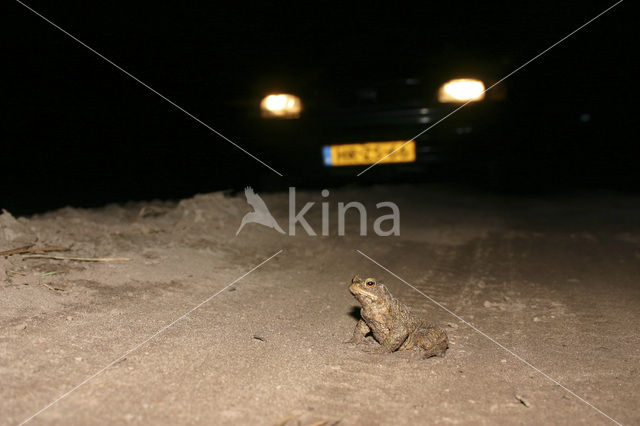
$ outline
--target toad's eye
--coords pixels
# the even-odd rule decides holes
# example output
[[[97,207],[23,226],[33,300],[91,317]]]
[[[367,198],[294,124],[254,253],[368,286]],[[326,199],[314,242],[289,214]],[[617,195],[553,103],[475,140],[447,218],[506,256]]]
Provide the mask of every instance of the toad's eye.
[[[375,281],[370,279],[371,280],[367,280],[366,283],[366,285],[371,287],[375,285]]]

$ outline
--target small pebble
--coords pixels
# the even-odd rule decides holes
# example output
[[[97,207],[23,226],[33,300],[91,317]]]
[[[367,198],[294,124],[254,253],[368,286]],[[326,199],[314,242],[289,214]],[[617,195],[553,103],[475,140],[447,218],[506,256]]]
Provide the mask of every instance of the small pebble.
[[[16,330],[20,331],[26,329],[27,325],[26,323],[22,323],[16,326],[15,327]]]

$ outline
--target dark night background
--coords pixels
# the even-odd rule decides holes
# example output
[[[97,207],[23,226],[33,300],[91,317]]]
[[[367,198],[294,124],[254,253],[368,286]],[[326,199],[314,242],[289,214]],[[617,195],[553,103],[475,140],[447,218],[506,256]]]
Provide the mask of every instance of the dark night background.
[[[322,181],[288,173],[297,149],[304,149],[304,139],[298,147],[284,147],[255,131],[250,116],[258,111],[252,102],[271,87],[285,87],[312,81],[340,81],[367,80],[395,69],[419,74],[421,68],[447,61],[485,61],[501,78],[611,5],[614,2],[566,2],[422,4],[420,8],[398,5],[384,9],[338,4],[313,4],[310,9],[269,3],[216,6],[210,3],[56,2],[31,1],[27,4],[235,142],[250,150],[286,176],[282,179],[19,4],[10,1],[2,19],[10,34],[3,40],[6,75],[3,86],[2,184],[0,206],[14,213],[31,213],[65,205],[92,206],[135,199],[180,198],[198,193],[250,185],[269,189],[296,184],[323,185]],[[500,170],[486,181],[459,165],[427,179],[477,185],[490,191],[546,192],[608,188],[635,192],[640,182],[634,151],[637,127],[631,89],[637,70],[628,5],[624,2],[505,81],[507,104],[499,141]],[[367,182],[372,182],[383,167],[370,169]]]

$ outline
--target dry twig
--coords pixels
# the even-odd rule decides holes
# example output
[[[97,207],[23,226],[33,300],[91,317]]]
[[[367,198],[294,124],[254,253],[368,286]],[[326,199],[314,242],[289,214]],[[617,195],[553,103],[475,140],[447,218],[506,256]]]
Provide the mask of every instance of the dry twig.
[[[30,248],[33,246],[26,246],[24,247],[18,248],[0,252],[0,256],[5,255],[21,254],[28,253],[50,252],[51,251],[69,251],[71,248],[52,247],[34,248]]]
[[[531,406],[531,405],[528,399],[524,396],[516,394],[515,397],[521,404],[528,408]]]
[[[113,257],[115,258],[95,258],[73,257],[52,256],[48,255],[26,255],[22,258],[38,258],[60,260],[80,261],[93,262],[105,262],[126,261],[130,261],[132,258]]]
[[[50,290],[55,292],[58,291],[64,291],[64,289],[60,288],[54,287],[46,283],[41,283]]]
[[[59,271],[54,271],[46,272],[39,274],[38,273],[38,277],[43,277],[55,275],[68,272],[65,270],[57,270]]]

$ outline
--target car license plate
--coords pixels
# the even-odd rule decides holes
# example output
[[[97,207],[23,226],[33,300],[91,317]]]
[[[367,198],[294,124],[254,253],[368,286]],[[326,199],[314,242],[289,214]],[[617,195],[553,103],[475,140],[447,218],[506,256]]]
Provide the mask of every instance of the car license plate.
[[[323,147],[323,157],[325,166],[341,166],[368,165],[376,163],[395,163],[414,162],[416,159],[416,150],[415,141],[397,141],[371,142],[352,144],[328,145]]]

